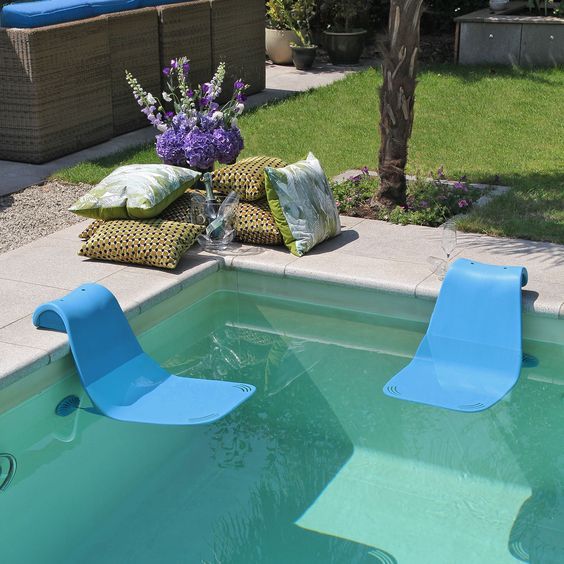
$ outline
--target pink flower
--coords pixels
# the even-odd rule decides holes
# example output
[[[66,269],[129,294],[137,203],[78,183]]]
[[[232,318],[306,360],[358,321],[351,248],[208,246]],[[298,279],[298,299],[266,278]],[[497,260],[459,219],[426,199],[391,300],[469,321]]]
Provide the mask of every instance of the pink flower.
[[[464,208],[469,206],[469,202],[467,200],[463,199],[462,199],[458,201],[458,204],[459,208]]]

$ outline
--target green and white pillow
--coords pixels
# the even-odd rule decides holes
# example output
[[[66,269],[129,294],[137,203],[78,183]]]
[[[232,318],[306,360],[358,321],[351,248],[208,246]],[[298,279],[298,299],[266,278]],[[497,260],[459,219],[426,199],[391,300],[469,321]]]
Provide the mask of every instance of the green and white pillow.
[[[82,216],[102,220],[135,218],[144,219],[155,217],[196,182],[200,176],[198,172],[185,168],[162,164],[151,164],[145,165],[137,164],[119,167],[72,205],[68,210]]]
[[[285,244],[294,255],[301,256],[323,241],[339,234],[341,230],[338,210],[327,178],[317,158],[311,152],[306,159],[282,168],[266,168],[266,192],[269,204],[277,225],[282,234]]]

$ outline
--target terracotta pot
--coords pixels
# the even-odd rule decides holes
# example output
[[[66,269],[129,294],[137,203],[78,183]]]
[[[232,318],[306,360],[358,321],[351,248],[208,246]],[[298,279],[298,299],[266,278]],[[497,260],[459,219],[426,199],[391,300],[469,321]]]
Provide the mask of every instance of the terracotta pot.
[[[290,45],[292,42],[297,43],[298,39],[294,31],[288,30],[278,30],[266,28],[266,52],[271,61],[275,64],[287,65],[292,64],[292,51]]]

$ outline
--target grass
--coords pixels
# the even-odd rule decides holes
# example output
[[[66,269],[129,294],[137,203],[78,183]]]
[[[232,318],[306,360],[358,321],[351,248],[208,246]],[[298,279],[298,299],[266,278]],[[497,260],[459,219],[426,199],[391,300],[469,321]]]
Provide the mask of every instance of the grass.
[[[508,68],[483,68],[442,65],[422,69],[417,92],[415,121],[409,156],[409,172],[425,175],[443,165],[449,178],[467,175],[472,182],[491,182],[498,175],[500,184],[512,186],[512,190],[481,209],[476,209],[458,222],[461,229],[495,235],[564,243],[564,121],[562,117],[562,93],[564,89],[564,69],[555,69],[528,71]],[[319,157],[330,177],[348,169],[366,166],[376,170],[379,143],[377,91],[381,81],[378,71],[372,70],[350,76],[342,81],[248,113],[239,121],[247,144],[243,155],[267,154],[281,157],[291,162],[303,158],[309,150]],[[95,183],[120,164],[158,161],[151,146],[126,151],[113,156],[59,171],[53,176],[71,182]]]

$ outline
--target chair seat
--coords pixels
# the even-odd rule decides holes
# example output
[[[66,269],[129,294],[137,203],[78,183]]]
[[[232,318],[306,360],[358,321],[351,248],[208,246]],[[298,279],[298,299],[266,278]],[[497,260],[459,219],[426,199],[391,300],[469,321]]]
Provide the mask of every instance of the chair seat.
[[[109,290],[99,284],[85,284],[62,298],[39,306],[34,313],[33,322],[37,327],[66,332],[81,381],[95,408],[91,410],[111,418],[123,421],[169,425],[195,425],[213,422],[231,412],[254,393],[255,387],[249,384],[175,376],[169,373],[143,351],[115,297]]]
[[[490,265],[459,258],[449,270],[443,284],[426,334],[421,342],[413,360],[384,386],[384,392],[387,396],[465,412],[481,411],[490,407],[506,395],[518,380],[522,361],[521,308],[521,288],[528,281],[525,268]]]

